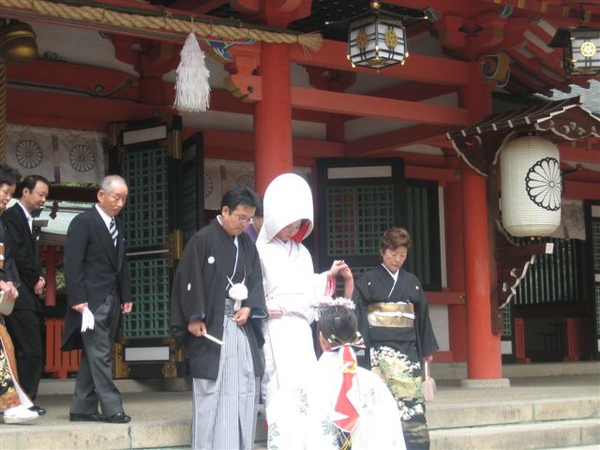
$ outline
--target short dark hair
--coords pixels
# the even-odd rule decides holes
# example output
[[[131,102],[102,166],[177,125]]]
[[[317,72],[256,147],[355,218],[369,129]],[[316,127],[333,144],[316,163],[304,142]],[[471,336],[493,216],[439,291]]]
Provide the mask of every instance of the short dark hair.
[[[0,164],[0,185],[16,185],[21,178],[20,172],[16,169],[8,165],[4,164]]]
[[[329,306],[320,311],[319,319],[317,323],[317,331],[320,332],[327,341],[342,345],[355,342],[357,337],[357,319],[355,313],[351,310],[343,306],[336,305]]]
[[[393,227],[385,232],[380,241],[380,252],[383,253],[386,249],[394,250],[402,246],[406,247],[408,249],[411,247],[412,243],[409,232],[405,229],[400,227]]]
[[[28,175],[23,178],[19,184],[16,192],[15,197],[20,198],[22,194],[24,189],[26,188],[30,191],[34,189],[38,182],[42,182],[48,186],[50,186],[49,181],[44,177],[40,175],[32,174],[33,175]]]
[[[259,198],[259,203],[256,207],[254,216],[257,217],[262,217],[264,216],[263,207],[263,203],[262,205],[263,199],[261,198]]]
[[[233,212],[239,205],[257,208],[262,204],[257,194],[251,189],[243,185],[238,185],[226,192],[223,197],[221,203],[221,210],[225,205]]]

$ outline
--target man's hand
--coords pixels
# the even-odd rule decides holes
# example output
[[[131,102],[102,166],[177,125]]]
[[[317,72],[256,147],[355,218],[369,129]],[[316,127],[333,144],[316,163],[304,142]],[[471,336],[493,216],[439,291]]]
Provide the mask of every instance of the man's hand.
[[[72,309],[81,314],[83,314],[84,309],[88,306],[88,303],[86,301],[85,303],[81,303],[71,306]]]
[[[193,335],[197,337],[199,337],[203,336],[206,332],[206,325],[204,321],[200,320],[191,319],[188,323],[188,331]]]
[[[35,294],[39,296],[41,296],[42,295],[46,284],[44,278],[40,276],[37,283],[36,284],[33,289]]]
[[[233,321],[239,326],[240,326],[244,325],[247,321],[251,310],[249,307],[242,307],[233,317]]]

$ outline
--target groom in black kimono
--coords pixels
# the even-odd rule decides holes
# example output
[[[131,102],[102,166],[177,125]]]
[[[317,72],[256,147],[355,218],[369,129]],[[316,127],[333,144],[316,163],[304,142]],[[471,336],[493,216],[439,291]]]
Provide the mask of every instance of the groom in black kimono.
[[[263,344],[262,319],[267,317],[259,256],[253,241],[243,230],[252,223],[256,207],[261,203],[253,190],[243,186],[237,186],[225,194],[221,203],[221,214],[213,222],[196,233],[187,244],[177,269],[172,290],[171,315],[171,329],[179,345],[185,345],[193,382],[194,414],[192,429],[192,448],[232,448],[249,449],[253,448],[258,407],[259,381],[264,371],[261,350]]]

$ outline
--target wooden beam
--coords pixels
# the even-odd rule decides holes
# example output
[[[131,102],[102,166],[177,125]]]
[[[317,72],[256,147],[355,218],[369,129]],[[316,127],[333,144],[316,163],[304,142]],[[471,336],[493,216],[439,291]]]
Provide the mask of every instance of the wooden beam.
[[[567,144],[559,145],[559,149],[561,161],[568,161],[576,163],[585,163],[596,164],[600,165],[600,146],[595,150],[587,150],[579,148],[571,147]]]
[[[521,65],[526,68],[529,72],[554,88],[564,92],[570,92],[570,87],[566,80],[560,81],[545,74],[542,70],[542,64],[538,58],[526,58],[523,54],[516,50],[508,50],[507,53]],[[556,73],[557,70],[549,69],[551,72]]]
[[[577,199],[600,200],[600,182],[593,183],[589,182],[582,182],[566,180],[565,183],[565,187],[563,197],[568,198]]]
[[[69,94],[49,92],[34,92],[16,89],[9,89],[7,93],[7,116],[9,122],[37,125],[101,131],[105,131],[108,123],[115,121],[133,121],[160,115],[167,116],[177,113],[171,107],[140,104],[134,102]]]
[[[439,183],[448,183],[455,182],[460,180],[460,174],[456,169],[446,168],[440,168],[420,166],[413,166],[407,165],[405,168],[405,175],[407,179],[414,179],[436,181]]]
[[[428,83],[414,82],[408,82],[368,94],[376,97],[380,97],[394,99],[401,99],[401,100],[418,102],[427,100],[436,97],[454,92],[456,92],[456,86],[438,85]]]
[[[250,132],[241,132],[225,130],[203,130],[191,128],[187,128],[183,131],[185,136],[197,131],[203,131],[204,135],[204,143],[206,148],[210,149],[213,155],[217,155],[224,152],[226,153],[240,150],[241,149],[253,155],[255,150],[254,138],[254,134]],[[343,157],[343,144],[341,143],[302,138],[293,138],[292,142],[294,157],[308,158],[327,157]]]
[[[363,117],[372,117],[433,125],[443,125],[450,128],[467,126],[469,123],[468,110],[461,108],[435,105],[375,97],[364,95],[325,91],[308,88],[292,87],[292,107],[313,111],[318,111],[344,115],[348,114]],[[227,84],[232,91],[236,86],[238,90],[233,94],[247,101],[256,102],[262,100],[262,80],[261,76],[236,74],[230,76]]]
[[[397,65],[383,69],[386,78],[395,78],[442,85],[459,86],[468,84],[469,80],[468,67],[470,63],[451,59],[417,54],[411,54],[404,65]],[[342,42],[324,41],[318,52],[308,53],[298,45],[291,46],[291,61],[296,63],[330,68],[345,71],[352,71],[377,75],[375,70],[359,67],[352,68],[347,59],[347,44]]]
[[[7,64],[7,82],[11,85],[24,85],[39,88],[59,89],[73,93],[79,93],[99,97],[108,97],[137,101],[139,100],[139,95],[138,77],[121,71],[72,63],[47,60],[38,58],[26,64]]]
[[[423,139],[430,138],[437,135],[441,136],[448,131],[447,127],[434,126],[430,125],[418,125],[362,138],[347,142],[345,146],[346,150],[345,153],[346,157],[360,157],[373,156],[385,151],[413,144],[420,143]]]
[[[521,69],[519,66],[512,66],[510,75],[512,79],[518,79],[520,83],[528,88],[534,92],[536,92],[546,96],[551,96],[552,92],[549,87],[542,82],[538,81],[538,78],[534,74],[530,74]]]
[[[292,88],[292,106],[301,109],[324,111],[339,114],[349,114],[364,117],[372,117],[433,125],[466,126],[470,123],[467,109],[461,108],[435,105],[374,97],[356,94],[340,93],[303,88]]]
[[[488,3],[510,6],[514,8],[513,14],[524,12],[533,17],[536,17],[542,14],[560,27],[577,27],[582,25],[582,8],[581,2],[570,1],[560,2],[553,4],[547,0],[484,0]],[[592,27],[596,26],[600,26],[600,6],[597,2],[593,1],[585,2],[584,11],[589,14],[589,22],[583,25]],[[573,7],[568,7],[567,3],[571,3]]]
[[[227,0],[177,0],[172,6],[171,8],[193,13],[195,15],[202,15],[206,14],[210,11],[230,2]]]

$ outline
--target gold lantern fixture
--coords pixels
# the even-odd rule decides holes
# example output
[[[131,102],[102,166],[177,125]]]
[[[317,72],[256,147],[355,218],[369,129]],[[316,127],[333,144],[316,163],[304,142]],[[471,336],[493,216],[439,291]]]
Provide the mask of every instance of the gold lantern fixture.
[[[26,23],[16,20],[8,20],[3,24],[0,23],[0,58],[11,63],[18,63],[23,64],[29,62],[37,57],[38,53],[38,48],[36,42],[36,35],[31,26]]]
[[[397,64],[403,64],[409,55],[408,51],[406,30],[401,16],[380,10],[380,2],[373,1],[371,5],[371,10],[350,20],[348,47],[348,58],[353,67],[358,66],[379,70]]]
[[[549,45],[551,47],[563,47],[563,67],[567,75],[595,75],[600,74],[600,29],[579,27],[575,29],[558,29],[553,39]]]

